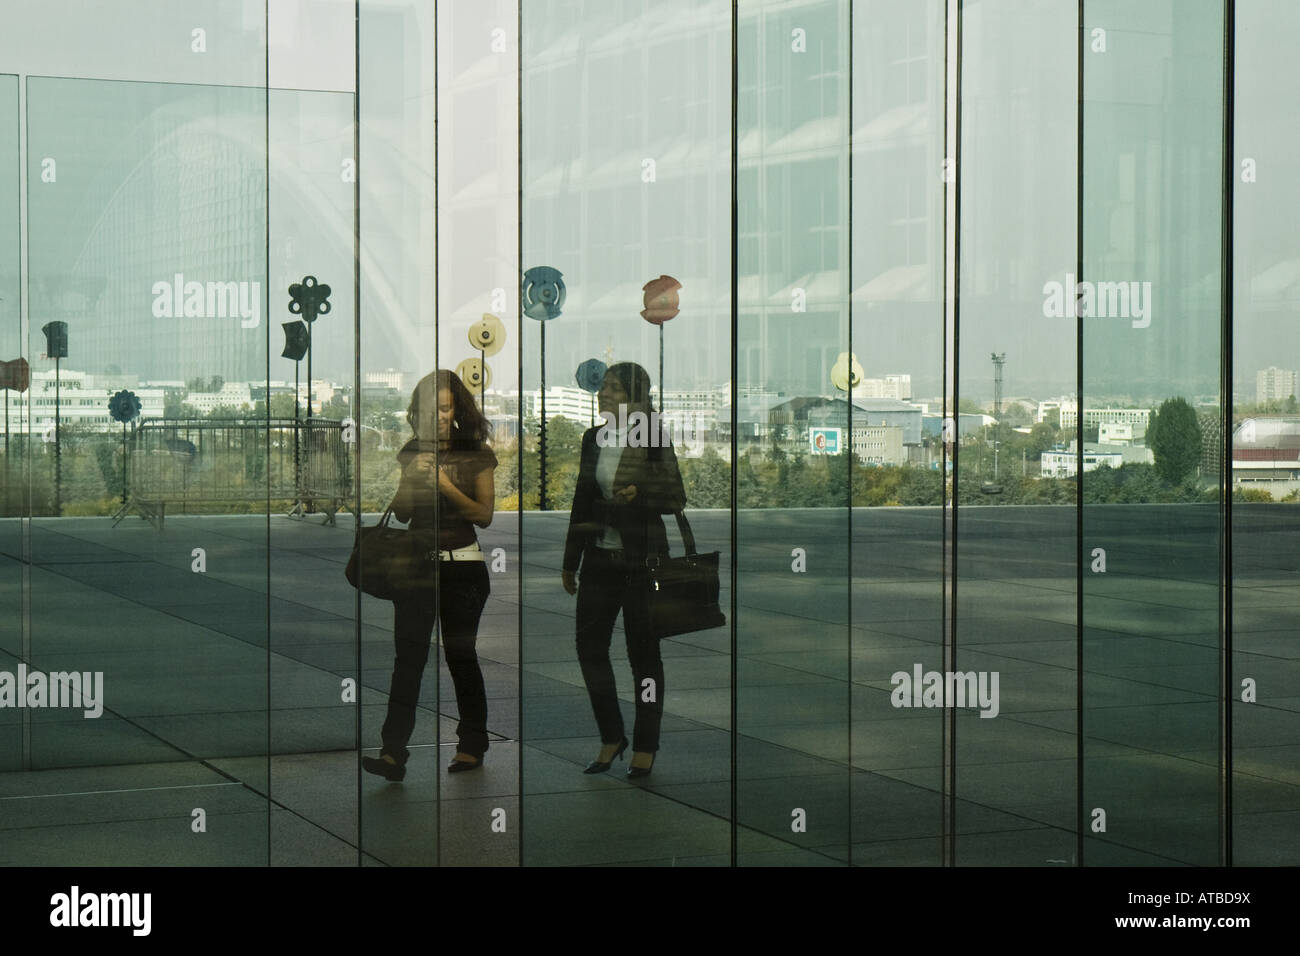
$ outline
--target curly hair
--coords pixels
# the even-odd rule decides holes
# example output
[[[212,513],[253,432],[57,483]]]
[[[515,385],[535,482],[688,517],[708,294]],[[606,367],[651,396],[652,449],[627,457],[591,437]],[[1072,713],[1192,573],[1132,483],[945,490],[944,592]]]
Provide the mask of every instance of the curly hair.
[[[417,425],[423,409],[427,406],[436,417],[437,393],[447,389],[452,397],[454,409],[451,440],[453,447],[477,448],[488,440],[491,434],[491,424],[478,408],[471,393],[455,373],[445,369],[440,369],[421,379],[414,389],[407,412],[407,420],[416,437],[420,437]]]

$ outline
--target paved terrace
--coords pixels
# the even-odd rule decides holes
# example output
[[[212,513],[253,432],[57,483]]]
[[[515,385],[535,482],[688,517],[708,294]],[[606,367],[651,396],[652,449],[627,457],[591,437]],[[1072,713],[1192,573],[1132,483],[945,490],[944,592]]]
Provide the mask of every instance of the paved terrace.
[[[358,746],[376,754],[392,660],[391,605],[364,597],[359,622],[343,570],[352,542],[351,520],[173,515],[162,532],[143,521],[73,518],[32,520],[25,554],[20,522],[0,520],[0,669],[104,671],[106,712],[96,721],[70,710],[0,710],[0,863],[302,865],[727,864],[735,787],[739,861],[750,865],[937,864],[942,860],[944,710],[891,706],[892,673],[941,669],[943,537],[937,509],[889,509],[840,509],[741,512],[735,661],[729,628],[667,640],[663,750],[648,781],[580,773],[599,745],[573,649],[573,601],[558,585],[565,515],[526,515],[499,515],[482,544],[507,552],[479,631],[493,739],[484,772],[450,776],[441,770],[454,751],[455,703],[448,675],[430,661],[406,781],[395,785],[358,772]],[[1087,510],[1085,542],[1106,549],[1107,573],[1085,572],[1085,806],[1106,809],[1107,831],[1087,839],[1088,864],[1211,864],[1217,859],[1219,591],[1214,508],[1197,506],[1105,506]],[[999,716],[956,712],[956,860],[966,864],[1070,865],[1076,858],[1076,512],[1068,507],[962,508],[957,553],[958,669],[1000,673]],[[1300,508],[1238,505],[1234,553],[1235,680],[1256,678],[1259,702],[1234,704],[1236,862],[1293,865],[1300,860]],[[730,515],[700,511],[691,516],[701,548],[722,550],[725,607]],[[631,727],[631,675],[616,630],[615,668]],[[342,681],[359,677],[359,705],[343,702]],[[792,572],[792,548],[805,549],[807,572]],[[192,548],[205,549],[206,573],[192,572]],[[205,811],[206,832],[193,832],[194,809]]]

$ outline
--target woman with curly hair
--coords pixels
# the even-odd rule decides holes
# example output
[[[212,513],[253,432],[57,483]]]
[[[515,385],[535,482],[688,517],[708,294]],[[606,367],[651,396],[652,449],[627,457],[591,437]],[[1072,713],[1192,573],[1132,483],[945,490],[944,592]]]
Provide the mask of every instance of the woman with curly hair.
[[[403,473],[391,508],[398,521],[409,521],[409,530],[437,529],[438,567],[437,584],[394,600],[394,634],[396,650],[380,757],[363,757],[363,769],[392,781],[403,780],[422,677],[428,657],[435,620],[440,621],[443,646],[459,709],[458,749],[447,771],[454,773],[481,768],[488,747],[486,691],[475,648],[478,623],[490,589],[488,572],[475,530],[491,524],[495,502],[494,471],[498,460],[486,442],[491,428],[461,380],[451,371],[440,370],[423,378],[415,388],[406,417],[415,435],[397,454]]]

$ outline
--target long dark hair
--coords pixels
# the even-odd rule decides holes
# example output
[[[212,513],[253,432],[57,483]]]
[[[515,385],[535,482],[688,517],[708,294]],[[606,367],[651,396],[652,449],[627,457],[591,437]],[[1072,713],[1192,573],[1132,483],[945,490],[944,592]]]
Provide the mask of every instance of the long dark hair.
[[[444,389],[451,393],[454,409],[451,439],[452,447],[476,449],[485,443],[491,434],[491,425],[478,408],[473,397],[461,380],[454,372],[444,369],[440,369],[421,379],[414,389],[407,413],[407,420],[416,438],[421,439],[417,425],[426,404],[436,426],[437,406],[437,394]]]
[[[607,373],[615,376],[622,385],[628,396],[629,411],[638,410],[648,414],[653,410],[651,398],[651,379],[645,369],[636,363],[628,362],[620,362],[608,367]]]

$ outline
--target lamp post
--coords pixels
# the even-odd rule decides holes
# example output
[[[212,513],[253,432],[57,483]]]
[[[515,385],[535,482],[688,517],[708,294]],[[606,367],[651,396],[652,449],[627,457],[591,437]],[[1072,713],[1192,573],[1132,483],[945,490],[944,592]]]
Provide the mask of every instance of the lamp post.
[[[308,399],[307,418],[312,418],[312,325],[318,316],[327,315],[331,310],[329,299],[332,287],[318,282],[315,276],[307,275],[298,283],[291,284],[287,289],[291,298],[288,309],[291,314],[300,315],[307,326]]]
[[[566,296],[566,289],[560,271],[548,266],[535,266],[525,272],[521,286],[521,308],[525,315],[541,322],[541,337],[539,353],[540,377],[540,416],[539,439],[540,474],[539,510],[548,510],[546,479],[545,348],[545,334],[546,322],[560,315]]]
[[[468,329],[468,338],[472,347],[479,351],[477,374],[480,396],[480,409],[485,412],[485,389],[490,383],[491,373],[486,364],[486,357],[497,354],[505,344],[505,326],[498,317],[491,313],[483,313],[482,318]],[[466,375],[461,375],[458,366],[458,375],[466,382]]]
[[[581,363],[576,370],[575,379],[581,389],[590,393],[592,407],[590,424],[594,425],[595,411],[595,397],[602,385],[607,369],[606,363],[596,358],[590,358]]]
[[[295,501],[290,516],[301,516],[303,512],[299,435],[298,401],[300,360],[309,352],[310,334],[310,326],[302,321],[281,323],[287,340],[282,351],[282,357],[294,360],[295,372],[294,405],[294,431]],[[268,385],[266,402],[268,423],[271,418],[271,395]],[[307,409],[310,411],[310,395]]]
[[[61,399],[60,360],[68,356],[67,322],[55,319],[41,328],[47,339],[47,357],[55,359],[56,402],[55,409],[55,512],[56,516],[61,515]]]
[[[130,390],[121,390],[112,396],[108,404],[110,417],[114,420],[122,423],[122,483],[121,506],[115,518],[119,518],[126,511],[128,498],[127,485],[128,480],[127,465],[127,425],[141,414],[142,406],[140,399]]]
[[[5,460],[5,486],[6,490],[4,508],[8,512],[8,490],[10,486],[10,432],[9,393],[11,389],[21,392],[26,392],[30,384],[30,368],[26,358],[20,358],[0,363],[0,387],[5,391],[5,436],[4,440]]]
[[[643,286],[643,303],[645,307],[641,313],[643,319],[659,327],[659,410],[662,417],[664,406],[664,323],[679,315],[679,301],[678,290],[682,288],[681,283],[670,275],[661,275],[656,279],[652,279]]]

